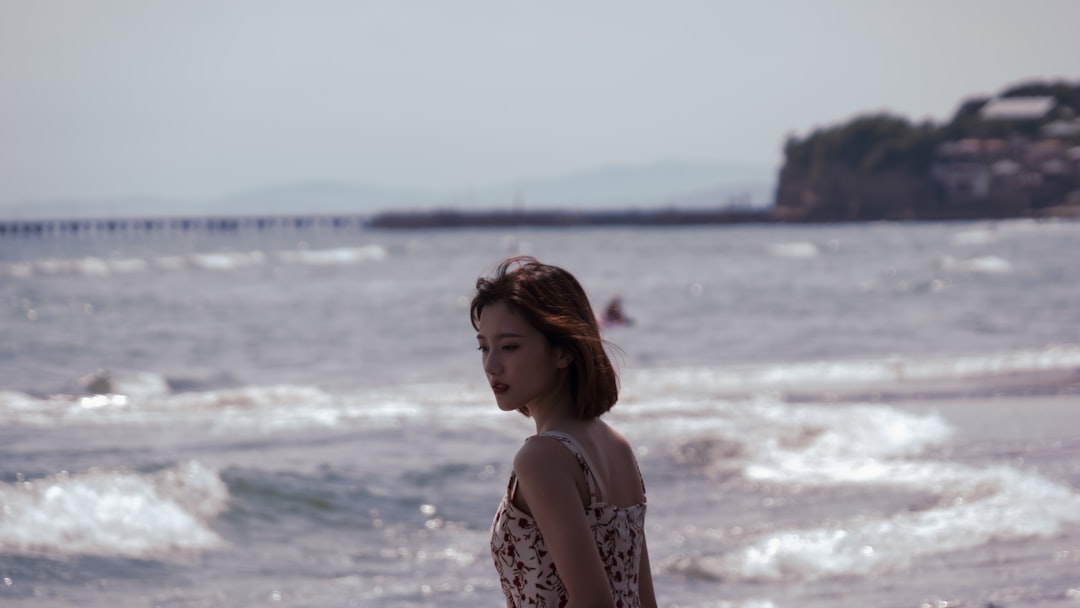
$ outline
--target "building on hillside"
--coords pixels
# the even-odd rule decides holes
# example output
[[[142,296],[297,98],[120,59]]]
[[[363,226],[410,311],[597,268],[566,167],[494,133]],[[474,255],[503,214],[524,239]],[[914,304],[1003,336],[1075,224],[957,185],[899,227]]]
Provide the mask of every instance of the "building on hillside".
[[[978,117],[986,123],[1009,124],[1016,127],[1008,138],[971,138],[944,142],[938,146],[930,175],[941,190],[945,205],[955,211],[1010,215],[1063,204],[1073,199],[1080,188],[1080,152],[1074,152],[1080,145],[1080,122],[1073,107],[1060,104],[1053,96],[995,97],[978,109]]]
[[[1066,204],[1073,199],[1080,188],[1080,145],[1071,145],[1060,138],[1031,141],[1017,136],[1007,141],[999,139],[967,139],[945,142],[939,146],[931,172],[932,178],[941,189],[945,204],[953,210],[983,211],[991,214],[1012,215],[1051,206]]]
[[[1061,119],[1055,120],[1042,126],[1040,132],[1044,138],[1052,138],[1069,139],[1080,138],[1080,118],[1076,118],[1069,120]]]
[[[1037,121],[1047,117],[1057,104],[1052,96],[1039,96],[1037,97],[1006,97],[990,99],[979,111],[980,119],[987,120],[1020,121]]]

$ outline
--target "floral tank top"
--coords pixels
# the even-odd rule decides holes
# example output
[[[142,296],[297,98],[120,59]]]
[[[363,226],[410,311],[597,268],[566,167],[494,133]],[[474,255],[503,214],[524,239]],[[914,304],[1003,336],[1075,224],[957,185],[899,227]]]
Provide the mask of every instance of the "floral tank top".
[[[511,496],[516,484],[516,475],[512,474],[492,524],[491,549],[503,592],[511,605],[517,608],[534,607],[553,608],[565,606],[568,601],[568,594],[533,517],[519,509],[512,503]],[[596,480],[586,454],[571,436],[557,432],[546,432],[539,435],[556,439],[565,445],[575,456],[584,473],[590,496],[590,503],[586,510],[586,517],[605,567],[616,606],[620,608],[641,608],[638,588],[639,570],[644,534],[645,502],[627,507],[620,507],[601,501]]]

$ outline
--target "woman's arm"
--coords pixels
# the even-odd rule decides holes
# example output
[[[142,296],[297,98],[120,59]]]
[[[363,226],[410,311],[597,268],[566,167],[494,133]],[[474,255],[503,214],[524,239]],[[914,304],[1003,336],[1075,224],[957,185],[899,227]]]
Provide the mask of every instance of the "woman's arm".
[[[580,470],[577,460],[558,440],[544,437],[536,437],[525,443],[515,458],[514,467],[518,480],[518,492],[536,521],[554,561],[559,575],[569,594],[568,607],[615,607],[605,568],[586,518],[581,494],[574,474]]]

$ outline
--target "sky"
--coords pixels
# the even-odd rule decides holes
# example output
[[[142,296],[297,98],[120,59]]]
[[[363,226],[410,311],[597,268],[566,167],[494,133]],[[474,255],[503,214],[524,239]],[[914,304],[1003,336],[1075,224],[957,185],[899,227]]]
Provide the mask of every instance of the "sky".
[[[765,2],[709,0],[342,0],[0,0],[0,203],[141,196],[211,198],[274,184],[323,179],[394,187],[456,189],[611,166],[682,160],[781,166],[784,140],[867,113],[886,111],[915,120],[946,120],[964,97],[994,94],[1017,82],[1038,79],[1080,80],[1080,2],[1073,0],[778,0]]]

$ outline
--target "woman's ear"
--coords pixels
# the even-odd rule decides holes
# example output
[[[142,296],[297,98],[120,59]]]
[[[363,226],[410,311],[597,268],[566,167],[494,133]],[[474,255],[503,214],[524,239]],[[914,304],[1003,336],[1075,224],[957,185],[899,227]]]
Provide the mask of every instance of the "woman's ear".
[[[570,366],[573,362],[573,357],[569,350],[562,347],[555,346],[555,360],[557,369],[564,369]]]

